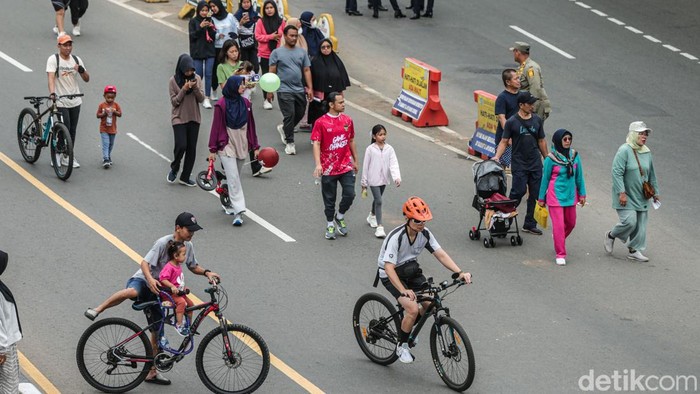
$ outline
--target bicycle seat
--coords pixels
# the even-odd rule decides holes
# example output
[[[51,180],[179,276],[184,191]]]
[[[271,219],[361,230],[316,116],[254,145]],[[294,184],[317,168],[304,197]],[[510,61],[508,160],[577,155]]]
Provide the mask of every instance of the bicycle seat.
[[[139,311],[142,311],[152,306],[158,305],[158,301],[153,300],[155,301],[149,301],[137,303],[132,304],[132,309]]]

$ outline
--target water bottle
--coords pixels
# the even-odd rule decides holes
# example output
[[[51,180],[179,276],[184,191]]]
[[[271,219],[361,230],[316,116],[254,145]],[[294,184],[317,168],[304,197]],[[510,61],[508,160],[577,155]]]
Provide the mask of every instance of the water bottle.
[[[106,110],[107,112],[106,122],[106,126],[111,127],[113,123],[113,118],[112,111],[110,110]]]
[[[165,334],[166,333],[163,333],[160,338],[160,341],[159,341],[161,349],[168,349],[169,347],[169,342]]]

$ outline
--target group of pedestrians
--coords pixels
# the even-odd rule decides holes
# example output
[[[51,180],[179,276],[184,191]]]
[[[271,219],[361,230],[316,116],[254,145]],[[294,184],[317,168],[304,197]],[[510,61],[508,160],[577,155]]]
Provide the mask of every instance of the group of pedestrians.
[[[432,18],[433,12],[434,0],[427,0],[427,7],[426,4],[426,0],[411,0],[409,5],[404,8],[413,11],[413,16],[408,19],[414,20],[422,18],[420,17]],[[373,10],[372,17],[376,19],[379,18],[379,11],[388,11],[388,9],[382,5],[381,0],[368,0],[367,7],[371,10]],[[357,10],[357,0],[346,0],[345,13],[351,16],[362,16],[363,14]],[[404,18],[407,16],[402,13],[401,9],[396,0],[389,0],[393,10],[395,18]]]

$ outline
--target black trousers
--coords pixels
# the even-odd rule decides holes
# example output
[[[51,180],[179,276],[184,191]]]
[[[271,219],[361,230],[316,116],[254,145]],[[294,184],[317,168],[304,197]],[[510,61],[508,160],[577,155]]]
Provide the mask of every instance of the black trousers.
[[[371,6],[375,11],[378,7],[382,6],[381,0],[369,0],[368,5],[369,6]],[[391,6],[394,11],[400,11],[400,9],[397,3],[397,0],[390,0],[390,2]]]
[[[425,5],[425,0],[412,0],[412,4],[414,13],[420,13],[420,11],[424,9]],[[432,13],[433,11],[434,0],[428,0],[427,3],[427,8],[425,8],[425,12],[428,13]]]
[[[346,0],[345,12],[346,11],[357,11],[357,0]]]
[[[294,129],[304,116],[306,109],[307,102],[305,93],[297,93],[277,92],[278,104],[283,117],[283,128],[285,135],[286,143],[294,143]]]
[[[69,6],[71,13],[71,20],[73,25],[77,25],[79,23],[79,19],[84,15],[88,7],[88,0],[70,0]]]
[[[261,74],[264,74],[269,72],[269,58],[262,58],[261,56],[260,61]],[[261,88],[264,100],[265,98],[266,100],[266,94],[268,93]]]
[[[323,175],[321,179],[321,188],[324,205],[324,212],[328,222],[333,222],[335,215],[335,208],[337,193],[337,184],[340,183],[342,190],[341,200],[338,209],[338,213],[345,214],[351,206],[355,196],[355,179],[356,177],[354,169],[342,174],[330,176]]]
[[[60,112],[63,119],[63,122],[68,129],[70,134],[74,149],[75,149],[76,132],[80,113],[81,105],[70,108],[58,108],[59,112]]]
[[[184,124],[173,125],[174,139],[174,159],[170,166],[173,173],[177,174],[180,168],[181,161],[184,155],[184,162],[182,172],[180,179],[185,182],[189,181],[196,157],[196,150],[200,125],[199,123],[192,121]]]

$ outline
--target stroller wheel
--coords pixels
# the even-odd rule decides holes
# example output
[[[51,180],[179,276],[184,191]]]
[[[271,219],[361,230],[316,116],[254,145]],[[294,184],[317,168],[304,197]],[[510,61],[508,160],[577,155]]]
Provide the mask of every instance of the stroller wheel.
[[[494,248],[495,246],[495,242],[493,238],[491,237],[489,237],[489,243],[491,248]]]
[[[519,246],[520,246],[524,243],[523,242],[522,238],[518,235],[516,237],[516,241]]]
[[[490,244],[488,238],[484,238],[483,241],[484,247],[486,248],[490,248]]]
[[[517,245],[517,241],[515,237],[516,236],[511,236],[510,238],[510,242],[512,246],[516,246]]]
[[[473,230],[470,230],[469,233],[469,239],[472,240],[477,240],[478,238]]]

